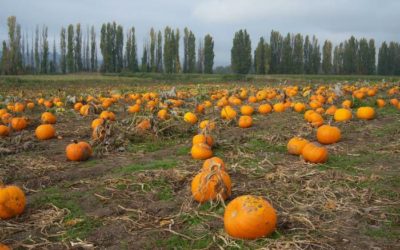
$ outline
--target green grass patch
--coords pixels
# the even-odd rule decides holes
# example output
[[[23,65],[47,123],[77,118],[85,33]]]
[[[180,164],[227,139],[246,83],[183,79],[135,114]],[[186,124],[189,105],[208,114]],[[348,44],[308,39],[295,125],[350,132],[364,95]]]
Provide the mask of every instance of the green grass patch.
[[[170,237],[165,239],[159,240],[156,241],[156,245],[163,248],[168,249],[206,249],[211,245],[213,241],[211,235],[207,235],[202,238],[198,240],[189,240],[185,238],[178,235],[171,235]]]
[[[247,144],[246,142],[245,147],[250,151],[256,152],[259,151],[263,151],[277,153],[285,153],[286,151],[287,150],[285,145],[273,144],[269,142],[258,138],[253,138],[255,139],[251,139]]]
[[[136,164],[138,163],[133,164],[123,167],[115,169],[113,172],[119,174],[129,174],[135,172],[147,170],[168,169],[175,167],[177,165],[177,161],[173,159],[166,159],[164,160],[156,160],[149,162],[141,164]]]
[[[156,193],[159,200],[172,200],[174,196],[173,190],[170,183],[169,183],[164,179],[159,179],[157,180],[153,180],[150,182],[146,183],[145,189],[147,189],[151,190]]]

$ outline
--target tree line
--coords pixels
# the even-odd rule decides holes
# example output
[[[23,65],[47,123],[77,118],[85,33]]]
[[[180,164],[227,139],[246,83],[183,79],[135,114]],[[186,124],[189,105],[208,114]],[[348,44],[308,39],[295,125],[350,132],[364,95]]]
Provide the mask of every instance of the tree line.
[[[48,40],[48,29],[45,25],[41,27],[37,26],[30,39],[28,34],[23,34],[15,16],[11,16],[7,18],[8,32],[8,39],[2,42],[0,66],[0,74],[46,74],[84,72],[99,72],[115,73],[124,72],[193,73],[214,73],[214,38],[208,34],[203,38],[196,40],[195,34],[188,28],[183,29],[183,53],[182,64],[180,54],[181,34],[179,29],[174,29],[168,26],[163,30],[156,30],[151,28],[143,44],[142,55],[138,55],[138,51],[134,27],[130,27],[125,33],[123,27],[115,22],[104,23],[101,27],[99,39],[94,25],[83,30],[80,23],[61,28],[58,47],[54,38],[51,49]],[[244,74],[252,73],[259,74],[365,74],[400,75],[400,44],[396,42],[383,42],[379,49],[376,62],[376,48],[374,39],[357,39],[353,36],[335,46],[329,40],[325,40],[321,49],[318,37],[306,35],[288,33],[285,37],[277,31],[271,30],[269,42],[264,37],[260,37],[255,50],[252,52],[251,37],[244,29],[235,32],[231,50],[231,65],[227,67],[216,67],[217,72]],[[102,61],[98,60],[98,47],[102,56]]]
[[[9,39],[2,42],[0,66],[0,74],[45,74],[85,72],[94,72],[119,73],[124,71],[131,72],[187,73],[213,73],[214,59],[214,41],[212,36],[208,34],[203,38],[197,40],[198,46],[196,51],[196,38],[194,33],[185,27],[183,36],[184,48],[183,65],[181,65],[179,47],[181,39],[180,31],[167,26],[163,32],[151,28],[143,46],[142,56],[138,56],[135,28],[131,27],[124,33],[123,27],[115,22],[104,23],[101,27],[99,40],[94,26],[87,27],[86,32],[82,30],[81,24],[71,25],[61,28],[58,48],[54,39],[51,53],[50,53],[48,38],[48,29],[45,25],[41,27],[37,26],[31,42],[26,34],[22,35],[21,28],[14,15],[7,19]],[[98,47],[102,56],[102,61],[98,60]]]

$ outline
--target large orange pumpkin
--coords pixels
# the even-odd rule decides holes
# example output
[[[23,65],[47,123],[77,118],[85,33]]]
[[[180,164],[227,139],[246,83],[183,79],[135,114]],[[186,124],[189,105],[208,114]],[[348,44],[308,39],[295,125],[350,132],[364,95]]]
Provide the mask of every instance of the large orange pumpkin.
[[[267,236],[276,230],[277,216],[275,209],[266,200],[261,197],[249,195],[243,195],[232,200],[225,209],[224,218],[224,227],[226,232],[232,237],[242,239],[254,239]]]
[[[27,126],[27,122],[25,118],[20,117],[16,117],[11,119],[11,125],[12,129],[16,131],[20,131],[26,128]]]
[[[11,248],[6,245],[2,244],[1,242],[0,245],[0,250],[11,250]]]
[[[4,125],[0,125],[0,135],[1,137],[8,136],[10,132],[10,131],[9,127]]]
[[[195,114],[191,112],[187,112],[184,116],[184,121],[188,123],[193,125],[193,124],[197,123],[198,119],[196,115]]]
[[[57,119],[56,120],[56,116],[49,112],[45,112],[41,115],[41,119],[42,123],[47,124],[45,123],[50,124],[55,124]]]
[[[253,121],[252,117],[247,115],[242,115],[244,116],[240,116],[238,123],[239,127],[242,128],[248,128],[252,126],[253,125]]]
[[[333,126],[327,125],[323,125],[317,129],[317,141],[323,144],[331,144],[340,141],[341,137],[341,132],[339,128]]]
[[[19,187],[11,185],[11,186],[0,187],[0,218],[3,219],[7,219],[22,214],[25,208],[26,202],[25,194],[24,193]]]
[[[196,175],[192,181],[191,186],[192,195],[195,200],[201,203],[213,200],[220,199],[224,200],[228,198],[231,194],[231,180],[229,176],[225,171],[221,170],[215,170],[213,171],[202,171]]]
[[[267,103],[268,104],[263,104],[259,106],[258,111],[261,114],[265,114],[263,115],[270,113],[272,109],[271,105]]]
[[[334,114],[334,120],[338,122],[341,122],[350,120],[352,118],[352,114],[350,110],[343,108],[339,109],[337,109]]]
[[[209,145],[211,148],[213,145],[214,141],[212,137],[213,136],[201,134],[197,134],[199,135],[195,135],[192,140],[192,144],[194,145],[200,143],[205,143]]]
[[[243,105],[245,106],[241,106],[240,110],[242,115],[246,115],[251,116],[253,114],[254,110],[254,108],[252,106],[248,105]]]

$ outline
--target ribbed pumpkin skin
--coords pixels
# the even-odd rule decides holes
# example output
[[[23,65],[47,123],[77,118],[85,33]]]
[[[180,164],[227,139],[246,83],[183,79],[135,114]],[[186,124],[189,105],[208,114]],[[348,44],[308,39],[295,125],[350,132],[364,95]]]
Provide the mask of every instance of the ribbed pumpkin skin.
[[[26,205],[26,198],[24,193],[19,187],[10,185],[12,186],[0,187],[0,218],[3,219],[8,219],[21,214],[24,210]]]
[[[295,137],[288,141],[287,147],[289,154],[297,155],[301,155],[303,150],[304,146],[309,143],[309,141],[305,139],[299,137]]]
[[[226,232],[232,237],[242,239],[254,239],[267,236],[273,232],[276,228],[277,216],[275,209],[265,200],[261,197],[249,195],[243,195],[232,200],[225,209],[224,218],[224,227]]]
[[[66,148],[66,155],[68,160],[73,161],[84,161],[88,159],[92,154],[92,150],[89,144],[85,142],[80,142],[78,143],[73,143],[69,144]]]

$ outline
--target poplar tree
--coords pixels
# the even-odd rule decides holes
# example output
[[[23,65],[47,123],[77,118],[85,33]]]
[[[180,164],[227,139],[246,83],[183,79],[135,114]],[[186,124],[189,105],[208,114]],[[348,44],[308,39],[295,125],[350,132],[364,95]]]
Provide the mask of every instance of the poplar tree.
[[[150,60],[149,61],[150,67],[152,72],[156,72],[157,69],[156,64],[156,42],[157,38],[156,33],[153,27],[152,27],[150,31],[150,41],[149,52],[149,56]]]
[[[75,61],[75,68],[78,72],[82,71],[83,64],[82,63],[82,35],[81,26],[79,23],[76,26],[75,39],[75,44],[74,49],[75,49],[74,53]]]
[[[162,42],[162,35],[161,31],[158,31],[157,41],[156,58],[156,66],[157,72],[163,72],[163,59]]]
[[[171,28],[167,26],[164,31],[164,55],[163,53],[164,67],[165,73],[172,73],[173,71],[173,32]]]
[[[34,58],[35,64],[34,69],[35,67],[35,72],[37,75],[40,71],[40,63],[39,46],[39,28],[40,27],[36,26],[35,35],[35,39]]]
[[[321,56],[320,47],[318,43],[318,40],[314,35],[312,41],[311,61],[311,73],[314,74],[318,74],[319,72],[321,61]]]
[[[306,35],[304,43],[304,73],[307,74],[311,74],[312,70],[312,49],[313,51],[312,45],[310,41],[310,39],[308,35]]]
[[[98,66],[97,57],[96,37],[96,33],[93,25],[91,28],[91,34],[90,36],[91,42],[90,55],[91,53],[90,60],[90,67],[92,72],[98,71],[97,70]]]
[[[118,25],[116,32],[116,40],[115,44],[116,46],[115,50],[116,58],[116,63],[115,68],[116,72],[121,72],[121,71],[123,67],[123,29],[121,25]]]
[[[303,42],[303,37],[301,34],[297,34],[294,36],[293,49],[292,69],[292,73],[299,74],[303,74],[304,70],[304,49],[303,45],[304,41]]]
[[[376,52],[375,43],[374,39],[370,39],[369,42],[368,47],[369,51],[368,62],[368,74],[375,74],[376,70],[376,61],[375,56],[376,58]]]
[[[66,50],[66,31],[64,27],[61,28],[60,37],[60,57],[61,55],[60,62],[60,69],[63,74],[67,73],[66,72],[67,67]]]
[[[197,73],[204,73],[204,50],[202,41],[200,41],[198,47],[198,52],[197,69]]]
[[[48,28],[45,26],[43,26],[42,31],[42,52],[41,69],[41,73],[46,74],[48,73],[49,62],[48,61],[49,51],[49,47],[47,39],[48,35]]]
[[[246,30],[238,30],[240,31],[236,32],[233,41],[233,45],[231,51],[231,66],[234,73],[242,74],[246,74],[250,71],[251,65],[251,58],[252,60],[251,51],[251,44],[250,37]]]
[[[204,39],[204,50],[202,54],[203,54],[204,60],[203,64],[204,66],[204,73],[208,74],[212,74],[213,73],[214,57],[214,43],[213,39],[211,35],[207,34]],[[194,72],[195,57],[194,59],[193,57],[193,71],[190,72]],[[194,39],[193,41],[193,45],[194,47]],[[195,48],[193,47],[193,52]]]
[[[260,37],[260,39],[256,48],[254,52],[254,70],[256,74],[266,74],[266,58],[265,45],[265,41],[263,37]]]
[[[288,74],[293,73],[292,70],[292,64],[293,52],[292,41],[290,33],[289,32],[283,41],[282,54],[281,66],[280,69],[280,73]]]
[[[323,55],[322,66],[322,70],[324,74],[331,74],[332,72],[332,44],[329,40],[325,40],[323,47]]]
[[[67,61],[67,69],[68,73],[70,73],[75,72],[75,68],[74,49],[74,28],[72,24],[71,23],[68,27],[67,38],[67,57],[66,55]]]

